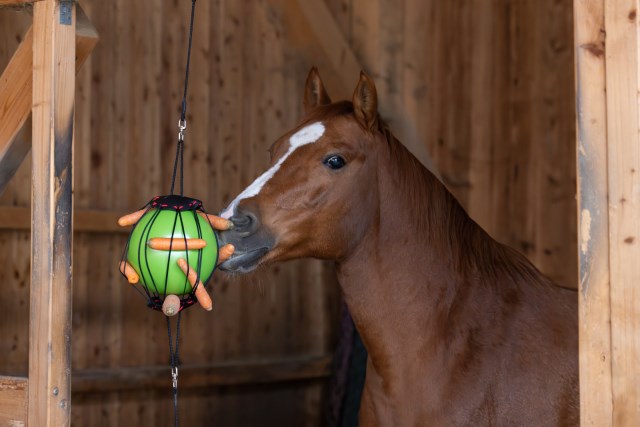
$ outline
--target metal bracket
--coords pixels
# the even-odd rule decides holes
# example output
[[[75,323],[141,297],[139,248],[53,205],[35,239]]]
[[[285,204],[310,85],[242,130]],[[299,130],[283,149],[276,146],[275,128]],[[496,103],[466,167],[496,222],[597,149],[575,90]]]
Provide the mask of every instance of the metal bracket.
[[[60,24],[65,25],[72,25],[72,9],[74,1],[72,0],[60,0]]]

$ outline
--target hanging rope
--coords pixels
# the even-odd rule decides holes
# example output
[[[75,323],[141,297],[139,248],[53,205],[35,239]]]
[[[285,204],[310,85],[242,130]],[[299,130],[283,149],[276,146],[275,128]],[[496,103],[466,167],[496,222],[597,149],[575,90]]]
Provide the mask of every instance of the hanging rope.
[[[191,55],[194,23],[196,0],[192,0],[191,14],[189,31],[187,57],[185,73],[184,88],[183,97],[181,107],[181,113],[178,125],[178,139],[176,156],[173,171],[170,194],[174,194],[175,181],[178,167],[180,168],[180,195],[183,195],[183,163],[184,141],[184,136],[187,126],[186,118],[187,108],[187,97]]]
[[[185,72],[184,88],[180,119],[178,125],[178,139],[171,184],[170,195],[174,194],[175,183],[177,172],[179,167],[180,173],[179,177],[180,183],[180,196],[183,196],[184,188],[183,182],[184,172],[183,164],[184,154],[184,136],[187,126],[186,118],[187,108],[187,99],[190,62],[193,34],[196,0],[192,0],[186,67]],[[178,394],[178,389],[179,355],[178,357],[180,328],[181,312],[177,314],[175,343],[175,347],[172,340],[171,325],[170,317],[167,317],[167,322],[170,356],[172,383],[172,390],[174,406],[174,426],[179,427]]]
[[[173,345],[171,327],[171,322],[170,317],[166,317],[167,321],[168,334],[169,342],[170,358],[172,381],[172,389],[174,408],[174,425],[177,427],[179,424],[178,397],[178,376],[179,354],[179,341],[181,313],[180,311],[177,316],[176,329],[175,346]]]

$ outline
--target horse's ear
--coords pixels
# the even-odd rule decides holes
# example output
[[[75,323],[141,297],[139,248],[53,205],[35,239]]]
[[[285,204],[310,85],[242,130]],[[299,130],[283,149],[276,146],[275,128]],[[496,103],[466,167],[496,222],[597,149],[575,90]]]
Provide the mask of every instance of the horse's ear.
[[[324,87],[322,80],[316,67],[312,67],[306,79],[303,102],[305,114],[307,114],[314,109],[319,106],[330,104],[331,101]]]
[[[354,92],[352,101],[356,118],[366,129],[373,131],[377,128],[377,94],[374,82],[363,70],[360,74],[360,79]]]

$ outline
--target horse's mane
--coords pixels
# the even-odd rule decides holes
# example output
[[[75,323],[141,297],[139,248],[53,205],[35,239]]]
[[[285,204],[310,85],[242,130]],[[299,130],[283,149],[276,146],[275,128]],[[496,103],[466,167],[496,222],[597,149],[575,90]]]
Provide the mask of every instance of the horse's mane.
[[[458,201],[438,178],[425,167],[420,162],[394,135],[386,122],[378,117],[379,130],[384,136],[389,150],[390,158],[394,159],[392,171],[400,185],[396,192],[413,214],[417,233],[427,240],[427,244],[443,255],[443,260],[449,258],[453,268],[466,281],[484,281],[489,285],[494,285],[502,278],[508,278],[511,283],[534,282],[549,282],[523,255],[509,247],[497,242],[474,221],[470,217]]]

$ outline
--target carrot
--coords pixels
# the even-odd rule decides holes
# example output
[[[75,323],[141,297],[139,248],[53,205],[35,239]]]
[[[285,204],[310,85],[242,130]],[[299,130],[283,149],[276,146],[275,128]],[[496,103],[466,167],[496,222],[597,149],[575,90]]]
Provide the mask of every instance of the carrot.
[[[126,276],[129,283],[134,284],[138,283],[139,279],[138,275],[132,266],[126,261],[122,261],[120,265],[120,271]]]
[[[138,222],[138,220],[148,211],[145,209],[143,209],[127,215],[122,216],[118,220],[118,225],[124,227],[128,226],[133,225]]]
[[[235,250],[235,247],[231,244],[227,244],[222,247],[221,247],[219,251],[218,264],[219,264],[225,261],[231,257]]]
[[[229,230],[233,228],[233,222],[227,219],[222,218],[218,216],[210,214],[205,214],[204,212],[198,211],[198,215],[199,214],[205,219],[209,221],[213,228],[222,231]]]
[[[180,298],[175,295],[171,294],[166,296],[162,306],[162,310],[165,315],[170,317],[178,313],[180,308]]]
[[[185,239],[181,237],[172,238],[151,238],[146,244],[152,249],[168,251],[169,250],[177,250],[181,251],[186,250],[198,250],[207,246],[207,242],[205,240],[196,238],[192,239]]]
[[[195,295],[200,305],[207,311],[212,311],[212,300],[201,281],[198,280],[198,273],[194,269],[190,267],[185,259],[181,258],[176,261],[183,272],[187,277],[191,285],[195,290]]]

